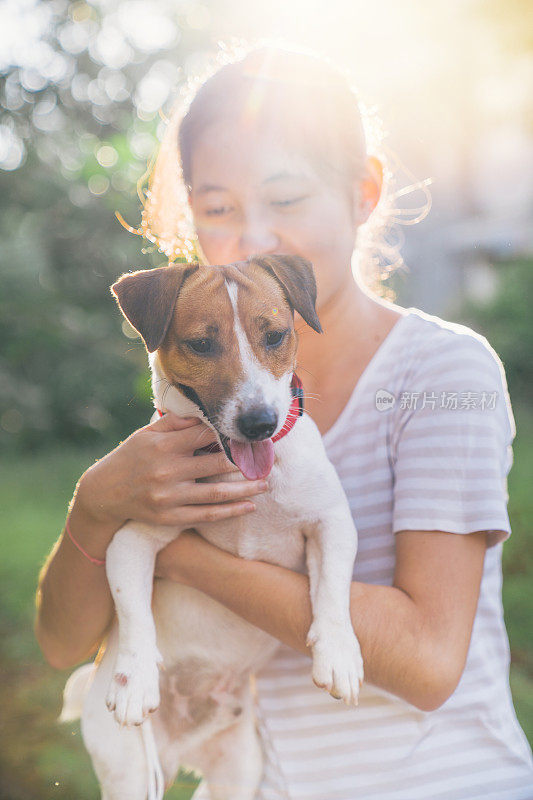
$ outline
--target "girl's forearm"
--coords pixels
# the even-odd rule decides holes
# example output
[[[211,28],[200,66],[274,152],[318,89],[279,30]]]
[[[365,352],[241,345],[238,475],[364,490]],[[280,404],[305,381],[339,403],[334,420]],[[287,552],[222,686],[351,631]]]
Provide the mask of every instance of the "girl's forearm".
[[[158,574],[194,587],[204,592],[240,616],[294,649],[311,656],[311,650],[306,645],[306,638],[312,620],[308,577],[284,568],[263,562],[243,560],[212,546],[194,534],[183,534],[176,542],[160,554]],[[434,700],[437,675],[433,677],[431,653],[431,637],[426,633],[422,614],[411,598],[399,588],[353,582],[351,586],[351,617],[361,648],[365,671],[365,680],[402,698],[425,711],[438,704]]]
[[[63,530],[41,572],[37,593],[37,611],[35,627],[36,636],[45,657],[52,666],[61,669],[67,669],[82,661],[97,649],[113,617],[114,607],[106,576],[105,567],[91,563],[75,546]],[[95,558],[104,559],[107,547],[121,523],[105,523],[97,520],[85,509],[78,494],[73,502],[69,518],[69,524],[72,534],[85,551]]]

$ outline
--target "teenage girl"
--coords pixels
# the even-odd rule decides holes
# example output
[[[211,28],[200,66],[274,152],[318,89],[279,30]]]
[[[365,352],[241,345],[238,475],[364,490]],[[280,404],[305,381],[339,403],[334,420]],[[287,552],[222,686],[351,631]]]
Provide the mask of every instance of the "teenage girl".
[[[271,564],[242,560],[216,548],[190,530],[159,554],[156,576],[196,587],[283,642],[277,654],[257,679],[257,715],[266,765],[258,797],[314,800],[532,800],[533,768],[530,749],[516,718],[509,688],[509,650],[501,602],[501,545],[510,536],[506,487],[515,429],[502,363],[485,338],[465,327],[384,300],[364,282],[372,265],[359,249],[359,228],[368,221],[382,194],[382,165],[368,153],[357,99],[345,75],[325,60],[307,54],[266,46],[223,66],[199,87],[179,125],[170,149],[182,172],[171,172],[168,140],[152,182],[149,220],[167,246],[188,215],[193,220],[197,252],[210,265],[241,261],[254,254],[294,254],[312,261],[318,288],[317,310],[324,333],[319,336],[298,319],[298,372],[305,385],[307,411],[315,421],[350,502],[360,541],[351,590],[351,616],[364,659],[365,679],[358,708],[347,707],[313,685],[306,636],[311,620],[307,577]],[[69,512],[69,536],[64,530],[41,575],[36,632],[49,664],[65,670],[97,650],[114,614],[105,570],[82,554],[72,539],[93,559],[102,560],[113,535],[126,519],[192,528],[197,522],[253,513],[253,496],[262,488],[244,480],[219,484],[221,503],[208,500],[214,485],[196,484],[199,457],[192,456],[202,427],[202,444],[215,439],[207,426],[168,414],[136,432],[82,475]],[[236,469],[222,453],[202,456],[203,477]],[[354,249],[360,266],[352,271]]]

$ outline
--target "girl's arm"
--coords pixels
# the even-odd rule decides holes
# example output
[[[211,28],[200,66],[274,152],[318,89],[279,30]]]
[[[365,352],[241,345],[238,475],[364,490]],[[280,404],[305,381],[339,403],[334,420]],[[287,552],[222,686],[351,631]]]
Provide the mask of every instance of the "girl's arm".
[[[194,456],[195,450],[215,440],[213,432],[197,420],[183,419],[169,413],[159,420],[137,431],[112,452],[92,466],[80,479],[69,513],[69,528],[75,540],[93,558],[102,560],[114,534],[128,518],[153,524],[173,526],[179,531],[204,521],[224,519],[252,511],[254,507],[248,499],[263,490],[261,481],[251,482],[245,480],[232,482],[196,483],[196,479],[236,470],[223,453]],[[65,669],[83,660],[98,647],[113,618],[114,609],[104,567],[93,563],[82,554],[63,531],[41,572],[37,594],[36,635],[44,655],[52,666]]]
[[[425,711],[437,709],[454,691],[464,668],[478,599],[486,546],[485,531],[464,535],[433,531],[403,531],[396,534],[396,568],[392,587],[353,582],[351,586],[351,613],[353,626],[361,647],[366,680]],[[155,575],[179,581],[202,591],[248,621],[300,652],[311,654],[305,643],[311,620],[308,577],[276,565],[240,559],[210,544],[195,533],[187,532],[159,553]]]
[[[37,613],[35,625],[36,637],[43,653],[50,665],[59,669],[66,669],[85,659],[96,650],[113,618],[114,607],[106,576],[105,567],[93,564],[78,551],[64,531],[54,546],[40,574],[37,592]],[[106,522],[94,518],[82,499],[83,475],[72,502],[69,518],[69,525],[79,544],[95,558],[104,558],[107,547],[121,522]]]

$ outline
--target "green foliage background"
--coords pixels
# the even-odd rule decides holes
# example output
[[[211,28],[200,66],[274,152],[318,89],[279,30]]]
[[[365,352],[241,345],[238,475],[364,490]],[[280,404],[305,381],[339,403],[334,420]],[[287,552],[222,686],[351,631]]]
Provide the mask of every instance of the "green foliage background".
[[[65,32],[77,26],[85,30],[89,43],[96,41],[106,25],[106,7],[58,0],[37,5],[49,13],[49,23],[42,40],[64,61],[64,74],[55,80],[40,78],[40,89],[29,90],[36,82],[36,76],[14,63],[0,75],[0,123],[22,141],[26,152],[25,162],[14,172],[0,171],[0,419],[7,410],[7,424],[0,426],[0,448],[40,448],[61,440],[79,444],[117,440],[145,422],[149,413],[149,390],[143,348],[123,336],[120,316],[108,288],[123,271],[153,266],[165,261],[146,242],[124,230],[113,214],[117,210],[134,226],[141,215],[136,183],[146,172],[148,162],[156,150],[160,114],[133,103],[136,85],[156,65],[168,75],[170,89],[166,108],[172,107],[179,89],[179,68],[209,34],[187,29],[180,12],[161,7],[171,23],[184,26],[178,42],[150,53],[129,43],[131,59],[118,70],[98,61],[86,48],[77,53],[66,53],[63,46]],[[97,157],[101,146],[113,147],[115,163],[103,167]],[[80,82],[89,89],[80,98]]]
[[[14,178],[8,173],[0,173],[0,233],[2,244],[0,252],[0,336],[2,343],[0,366],[0,406],[3,410],[16,409],[22,417],[19,429],[11,433],[0,428],[0,446],[20,449],[41,448],[52,442],[64,441],[84,443],[122,438],[148,417],[148,393],[145,387],[146,375],[139,381],[139,367],[144,358],[137,343],[128,342],[121,330],[122,319],[109,292],[109,286],[118,275],[147,260],[140,257],[138,240],[120,227],[113,214],[114,207],[124,207],[124,200],[116,195],[91,201],[89,206],[78,208],[69,201],[68,187],[52,166],[44,165],[31,156]],[[138,214],[137,203],[127,203],[132,216]]]

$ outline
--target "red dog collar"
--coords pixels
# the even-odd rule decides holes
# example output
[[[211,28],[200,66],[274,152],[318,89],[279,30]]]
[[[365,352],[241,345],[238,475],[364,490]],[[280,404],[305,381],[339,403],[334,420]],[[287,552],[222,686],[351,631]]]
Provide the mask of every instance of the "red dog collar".
[[[291,393],[293,398],[284,425],[276,435],[271,438],[273,443],[278,441],[290,432],[299,416],[302,416],[304,410],[303,397],[303,387],[301,381],[297,375],[293,373],[291,384]],[[219,452],[221,449],[217,442],[214,442],[196,451],[208,453]],[[161,418],[164,412],[157,408],[157,410]]]
[[[287,417],[283,426],[277,434],[272,438],[272,442],[275,442],[284,437],[293,427],[298,417],[302,416],[304,410],[303,399],[303,387],[301,382],[296,373],[293,373],[291,384],[291,393],[293,398],[289,410]]]

